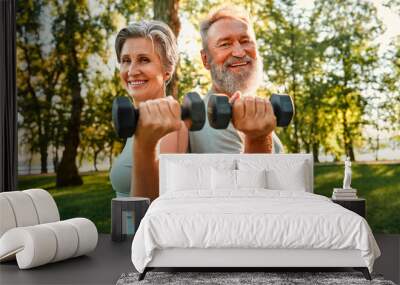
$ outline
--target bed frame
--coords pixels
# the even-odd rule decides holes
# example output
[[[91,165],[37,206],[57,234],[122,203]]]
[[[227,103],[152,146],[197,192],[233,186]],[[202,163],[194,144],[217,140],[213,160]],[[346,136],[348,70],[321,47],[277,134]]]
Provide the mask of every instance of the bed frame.
[[[139,276],[139,280],[143,280],[147,272],[156,268],[231,268],[240,271],[246,271],[246,269],[263,268],[337,268],[349,267],[362,272],[367,281],[372,279],[359,250],[299,249],[281,249],[217,248],[204,249],[190,248],[170,248],[168,249],[157,249],[154,253],[153,259]],[[266,157],[262,154],[254,154],[250,155],[242,154],[184,154],[193,164],[206,162],[211,165],[215,161],[222,159],[226,160],[245,159],[261,159]],[[299,161],[305,161],[306,165],[304,173],[310,182],[308,186],[307,192],[313,192],[313,159],[311,154],[270,154],[267,158],[283,160],[288,159]],[[169,154],[167,155],[160,155],[160,195],[166,191],[165,186],[168,178],[167,174],[168,162],[182,160],[183,156],[178,154]]]
[[[171,249],[156,250],[152,260],[140,275],[139,280],[143,280],[147,272],[156,268],[233,268],[239,271],[246,271],[246,269],[255,268],[326,268],[349,267],[362,272],[367,281],[372,279],[359,250],[339,250],[317,249],[240,249],[236,248],[218,249],[213,248],[209,249],[177,248],[169,248]]]

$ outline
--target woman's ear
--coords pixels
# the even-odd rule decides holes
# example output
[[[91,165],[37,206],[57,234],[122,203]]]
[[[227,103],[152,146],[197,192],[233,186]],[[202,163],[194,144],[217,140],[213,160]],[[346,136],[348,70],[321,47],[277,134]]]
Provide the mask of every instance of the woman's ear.
[[[171,73],[168,71],[165,72],[164,81],[169,81],[171,78]]]

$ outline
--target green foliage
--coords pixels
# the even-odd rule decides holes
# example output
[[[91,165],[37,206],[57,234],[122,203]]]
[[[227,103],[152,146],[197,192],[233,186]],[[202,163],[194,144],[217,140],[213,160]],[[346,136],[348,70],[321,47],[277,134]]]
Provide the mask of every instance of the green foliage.
[[[116,135],[112,122],[112,103],[114,98],[118,96],[124,96],[126,92],[120,83],[119,74],[118,70],[116,69],[111,80],[103,76],[98,70],[95,75],[87,84],[88,93],[85,98],[85,107],[83,111],[83,120],[81,136],[80,153],[81,160],[86,159],[92,161],[94,165],[94,168],[97,172],[97,161],[100,155],[109,157],[110,167],[112,163],[112,157],[117,154],[122,150],[122,141]]]
[[[181,100],[186,93],[194,90],[198,91],[201,95],[205,95],[208,91],[211,86],[211,79],[208,71],[204,69],[200,60],[190,59],[188,56],[184,55],[180,59],[180,73],[179,77],[180,79],[178,83],[179,96],[178,96]]]
[[[258,93],[266,97],[273,93],[288,93],[293,97],[297,112],[293,122],[288,128],[276,130],[288,152],[312,152],[316,161],[321,152],[330,154],[339,159],[341,155],[353,153],[353,148],[371,144],[371,138],[362,137],[363,128],[368,124],[378,130],[400,131],[400,39],[394,39],[387,54],[382,57],[378,56],[375,40],[382,32],[383,28],[373,5],[367,1],[355,0],[315,1],[311,10],[298,9],[294,0],[264,1],[229,1],[245,7],[252,16],[260,53],[263,57],[266,83]],[[84,158],[96,164],[98,160],[110,159],[120,151],[122,142],[116,139],[111,123],[111,101],[116,96],[122,96],[126,93],[121,86],[117,70],[113,71],[114,38],[119,29],[130,21],[153,18],[154,1],[144,0],[133,1],[123,0],[70,1],[38,0],[38,1],[17,1],[17,75],[19,119],[19,127],[24,130],[20,144],[27,145],[31,153],[40,153],[43,161],[47,161],[47,153],[51,151],[57,155],[63,148],[65,134],[69,134],[68,123],[72,116],[72,107],[76,105],[72,99],[73,90],[80,95],[82,102],[79,151],[80,161]],[[204,69],[200,60],[182,52],[178,74],[178,99],[193,89],[205,95],[210,86],[209,72]],[[199,23],[212,8],[227,3],[220,0],[180,0],[179,5],[179,17],[188,19],[198,30]],[[396,11],[400,8],[398,0],[387,0],[384,4]],[[385,72],[377,72],[378,66],[385,66]],[[373,96],[366,97],[370,88],[374,90]],[[201,45],[199,35],[197,45]]]

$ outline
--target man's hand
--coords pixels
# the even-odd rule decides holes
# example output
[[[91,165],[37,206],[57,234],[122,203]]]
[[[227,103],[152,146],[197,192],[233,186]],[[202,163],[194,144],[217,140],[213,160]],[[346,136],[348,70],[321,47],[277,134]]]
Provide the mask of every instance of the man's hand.
[[[141,144],[139,146],[154,149],[158,141],[167,134],[174,131],[178,131],[181,127],[181,109],[179,103],[173,97],[167,97],[139,103],[139,119],[135,135],[135,144]]]
[[[246,140],[253,141],[264,141],[272,132],[276,126],[276,119],[271,104],[268,99],[257,97],[249,97],[251,96],[241,97],[240,91],[236,91],[230,99],[230,103],[232,104],[232,123],[236,129],[244,133]]]

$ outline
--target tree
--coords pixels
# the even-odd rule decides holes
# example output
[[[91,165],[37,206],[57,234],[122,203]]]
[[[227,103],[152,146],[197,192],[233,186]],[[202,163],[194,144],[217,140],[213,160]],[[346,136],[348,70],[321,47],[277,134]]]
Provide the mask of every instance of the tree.
[[[179,9],[179,0],[153,0],[153,5],[154,19],[162,21],[167,24],[168,24],[171,29],[177,38],[178,38],[181,26],[178,13]],[[175,73],[167,86],[166,91],[167,95],[171,95],[175,98],[178,98],[178,82],[179,80],[178,71]],[[179,67],[177,65],[177,70]]]
[[[44,27],[43,18],[45,18],[45,10],[48,5],[47,1],[40,0],[27,2],[17,1],[17,62],[18,110],[21,117],[19,127],[26,131],[22,132],[30,138],[26,142],[32,145],[30,149],[34,152],[39,151],[41,160],[41,173],[47,173],[47,169],[48,149],[54,137],[51,135],[53,131],[55,120],[51,115],[52,101],[55,95],[58,84],[60,80],[61,72],[59,59],[54,51],[51,41],[45,40],[46,36],[43,32]]]
[[[382,31],[382,27],[381,23],[377,17],[376,9],[371,3],[357,0],[338,0],[333,2],[316,2],[315,4],[323,16],[319,33],[327,39],[331,37],[331,46],[325,51],[326,63],[324,68],[327,75],[330,86],[330,94],[334,108],[337,113],[337,123],[333,128],[340,131],[337,135],[337,139],[340,140],[346,154],[353,160],[355,160],[354,149],[355,144],[360,143],[361,133],[361,128],[364,123],[362,117],[364,115],[366,103],[365,98],[361,95],[374,80],[374,70],[376,70],[378,61],[378,46],[373,42]]]
[[[64,149],[61,161],[57,169],[57,174],[56,183],[58,187],[62,186],[79,185],[83,183],[78,171],[76,164],[76,160],[80,139],[81,115],[84,102],[82,96],[82,84],[87,78],[88,57],[92,54],[104,52],[104,31],[100,23],[100,17],[92,16],[89,10],[87,1],[71,1],[62,2],[54,1],[53,3],[58,15],[54,22],[52,32],[55,38],[57,55],[62,59],[65,80],[61,83],[69,87],[65,91],[64,97],[70,105],[68,112],[69,116],[67,124],[67,131],[64,135]]]

